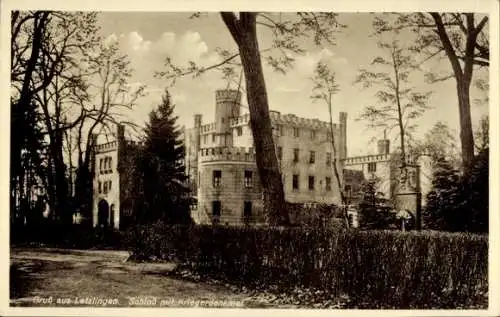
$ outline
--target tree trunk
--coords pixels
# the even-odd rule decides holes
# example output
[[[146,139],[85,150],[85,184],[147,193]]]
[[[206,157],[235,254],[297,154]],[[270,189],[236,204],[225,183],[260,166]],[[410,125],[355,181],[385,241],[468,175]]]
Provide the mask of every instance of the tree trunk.
[[[11,122],[14,123],[11,127],[11,156],[10,167],[11,173],[15,173],[11,177],[11,208],[16,206],[16,200],[23,196],[22,191],[24,177],[17,178],[17,173],[22,172],[21,152],[28,132],[23,129],[16,129],[17,126],[25,124],[29,106],[33,98],[33,92],[31,88],[32,79],[39,56],[41,48],[44,30],[49,14],[48,12],[36,12],[33,24],[33,37],[30,56],[26,64],[22,86],[19,98],[15,104],[11,103]],[[11,40],[11,44],[18,39],[14,36]],[[16,193],[17,189],[20,191]]]
[[[268,100],[258,42],[256,28],[256,13],[240,13],[239,21],[233,13],[222,13],[222,17],[237,44],[239,49],[246,82],[246,91],[250,114],[250,121],[256,152],[256,162],[263,191],[264,211],[270,225],[289,225],[289,217],[285,205],[285,200],[282,180],[277,158],[275,154],[275,147],[272,132],[271,120],[269,114]]]
[[[471,121],[470,102],[470,96],[469,92],[470,82],[464,79],[458,80],[457,78],[457,84],[458,100],[459,108],[460,132],[461,146],[463,166],[464,170],[464,175],[468,175],[471,169],[474,156],[474,143],[472,125]]]
[[[473,70],[474,47],[476,42],[477,36],[483,26],[474,27],[473,14],[467,13],[467,40],[465,50],[465,55],[463,69],[456,54],[443,22],[439,13],[430,13],[436,23],[437,31],[453,70],[457,88],[460,124],[460,133],[462,156],[462,162],[463,170],[465,177],[469,174],[474,157],[474,141],[471,121],[470,104],[470,87]]]

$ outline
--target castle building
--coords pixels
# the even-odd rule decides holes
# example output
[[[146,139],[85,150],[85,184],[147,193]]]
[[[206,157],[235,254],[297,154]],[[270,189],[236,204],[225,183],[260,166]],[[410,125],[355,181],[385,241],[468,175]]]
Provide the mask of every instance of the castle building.
[[[94,149],[94,155],[93,201],[92,216],[92,222],[94,227],[109,227],[119,229],[120,225],[120,186],[121,179],[119,171],[119,162],[123,155],[123,146],[125,141],[124,134],[124,125],[117,125],[116,138],[112,141],[96,145]]]
[[[197,207],[190,213],[196,223],[209,223],[238,224],[246,222],[257,223],[264,221],[261,187],[255,159],[255,153],[249,114],[241,114],[241,93],[234,90],[218,90],[215,96],[215,122],[203,124],[201,115],[194,115],[194,127],[185,130],[186,160],[186,168],[192,189],[196,193]],[[285,115],[271,110],[270,115],[272,126],[276,153],[281,171],[286,201],[293,203],[313,203],[340,204],[340,194],[332,165],[334,160],[330,137],[330,123],[314,119],[300,118],[292,114]],[[334,138],[338,148],[337,162],[340,169],[340,160],[345,158],[347,152],[346,135],[346,126],[347,114],[342,112],[339,117],[340,123],[334,125]]]
[[[394,210],[412,217],[417,224],[421,224],[421,211],[425,204],[425,198],[431,187],[428,159],[424,155],[416,159],[408,154],[405,160],[405,168],[402,169],[401,158],[399,154],[390,152],[390,141],[385,138],[377,141],[377,154],[351,157],[346,158],[342,160],[344,179],[344,190],[350,204],[355,204],[360,202],[362,198],[362,183],[366,181],[374,181],[378,192],[387,200],[391,203]]]
[[[359,200],[362,182],[377,178],[379,189],[386,198],[397,200],[397,208],[414,212],[419,209],[422,193],[420,164],[408,157],[407,164],[408,174],[404,182],[405,186],[400,186],[400,169],[393,162],[389,141],[384,139],[378,142],[378,154],[347,158],[347,113],[339,112],[339,122],[333,125],[333,137],[338,157],[334,157],[329,122],[298,117],[294,115],[270,111],[276,155],[279,163],[286,201],[297,204],[313,204],[317,203],[340,206],[342,203],[333,165],[336,161],[345,192],[350,193],[351,201]],[[262,190],[257,167],[249,113],[241,113],[241,92],[234,90],[217,90],[215,94],[215,121],[204,124],[200,114],[194,115],[194,126],[183,130],[185,149],[185,165],[188,184],[197,203],[191,209],[191,216],[197,224],[209,224],[218,223],[231,225],[264,223],[265,219],[263,212]],[[109,227],[120,229],[128,221],[131,211],[130,202],[124,200],[127,159],[127,144],[134,142],[124,138],[124,126],[117,125],[115,139],[95,146],[93,153],[94,165],[92,223],[94,227]]]

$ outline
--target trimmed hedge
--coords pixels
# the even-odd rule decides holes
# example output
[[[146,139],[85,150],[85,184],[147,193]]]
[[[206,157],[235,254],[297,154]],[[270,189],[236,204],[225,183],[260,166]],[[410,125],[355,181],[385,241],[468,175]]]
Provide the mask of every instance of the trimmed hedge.
[[[192,270],[205,276],[248,285],[274,285],[284,290],[298,286],[317,289],[340,295],[345,293],[356,302],[370,301],[375,307],[420,308],[438,307],[443,308],[466,307],[477,301],[478,296],[484,298],[488,288],[488,243],[487,236],[460,233],[372,231],[344,230],[338,231],[320,228],[218,227],[204,226],[170,227],[159,224],[137,228],[134,236],[133,255],[136,260],[177,260]]]

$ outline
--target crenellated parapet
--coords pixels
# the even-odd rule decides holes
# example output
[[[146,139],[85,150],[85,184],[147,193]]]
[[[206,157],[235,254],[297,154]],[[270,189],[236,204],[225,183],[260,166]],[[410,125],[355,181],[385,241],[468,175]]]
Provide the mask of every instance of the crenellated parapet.
[[[293,114],[289,114],[283,115],[276,111],[270,111],[270,116],[272,124],[279,124],[287,126],[292,126],[302,128],[317,130],[324,130],[330,128],[329,122],[318,120],[320,119],[312,119],[299,117]],[[249,124],[250,118],[249,114],[245,114],[236,118],[231,119],[230,124],[231,127],[235,127]],[[334,129],[338,129],[339,125],[333,123]]]
[[[351,157],[341,160],[345,167],[346,166],[362,164],[370,163],[383,162],[390,161],[391,159],[391,155],[393,154],[377,154],[375,155],[371,155]],[[406,155],[406,164],[411,165],[417,165],[418,163],[414,156],[410,155]]]
[[[110,151],[114,151],[118,149],[118,141],[114,140],[116,141],[106,142],[108,143],[98,144],[96,147],[97,153],[108,152]]]
[[[254,150],[250,148],[240,147],[216,147],[212,148],[205,148],[200,150],[199,153],[198,158],[201,163],[206,162],[227,161],[250,162],[255,162],[255,154]]]
[[[390,160],[391,156],[390,154],[379,154],[375,155],[369,155],[363,156],[351,157],[341,160],[341,161],[345,166],[363,164],[375,162],[379,162],[388,161]]]
[[[237,90],[223,89],[225,90],[219,90],[215,91],[216,103],[224,103],[228,102],[233,103],[239,103],[241,99],[241,92]]]
[[[200,133],[202,134],[214,132],[216,131],[217,125],[214,121],[213,123],[205,124],[206,125],[201,125],[200,129]]]
[[[241,116],[234,118],[230,119],[230,127],[235,127],[249,124],[250,118],[249,114],[248,113]]]
[[[127,140],[125,141],[127,145],[140,146],[144,146],[145,144],[145,142],[141,141],[129,140]]]

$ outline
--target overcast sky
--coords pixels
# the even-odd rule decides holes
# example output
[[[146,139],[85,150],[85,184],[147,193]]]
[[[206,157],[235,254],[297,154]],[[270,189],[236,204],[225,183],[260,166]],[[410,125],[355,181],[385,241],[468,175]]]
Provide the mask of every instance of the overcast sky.
[[[348,114],[348,151],[350,156],[369,154],[375,152],[375,145],[367,143],[374,137],[381,137],[383,131],[374,131],[366,129],[366,122],[356,120],[364,107],[374,102],[374,90],[365,90],[360,86],[353,84],[359,68],[368,66],[374,57],[382,53],[376,47],[377,39],[370,36],[372,29],[371,25],[373,16],[366,13],[341,13],[339,21],[348,26],[336,36],[336,45],[315,46],[307,40],[301,41],[306,53],[302,56],[297,56],[294,69],[284,75],[274,72],[266,64],[264,68],[270,108],[283,113],[293,113],[299,116],[328,121],[328,111],[324,104],[312,102],[310,98],[312,86],[310,79],[317,62],[321,60],[327,63],[337,75],[340,90],[334,98],[334,121],[338,122],[338,112],[345,110]],[[140,100],[130,118],[140,125],[147,121],[147,115],[159,102],[168,82],[154,78],[154,72],[164,70],[164,59],[169,55],[176,64],[184,64],[191,59],[202,65],[210,65],[217,61],[216,47],[235,51],[235,46],[219,15],[214,13],[195,19],[189,19],[190,13],[109,13],[101,13],[100,23],[104,37],[120,41],[120,50],[129,55],[134,71],[132,83],[146,84],[148,95]],[[214,90],[226,87],[226,82],[221,79],[221,73],[214,71],[197,78],[186,77],[178,81],[170,90],[174,100],[180,124],[191,128],[195,112],[203,114],[204,123],[212,122],[214,114]],[[430,85],[425,84],[420,75],[414,81],[415,89],[435,91],[428,103],[434,108],[417,121],[420,127],[417,137],[422,135],[438,121],[443,121],[455,130],[458,141],[458,110],[455,83],[453,79],[438,84]],[[432,61],[422,66],[428,69],[448,70],[450,66],[447,58],[440,61]],[[472,105],[472,121],[475,126],[482,115],[487,114],[489,107]],[[261,31],[259,39],[264,46],[270,38],[266,31]],[[473,98],[481,97],[473,88]],[[403,42],[411,41],[411,38],[398,38]]]

